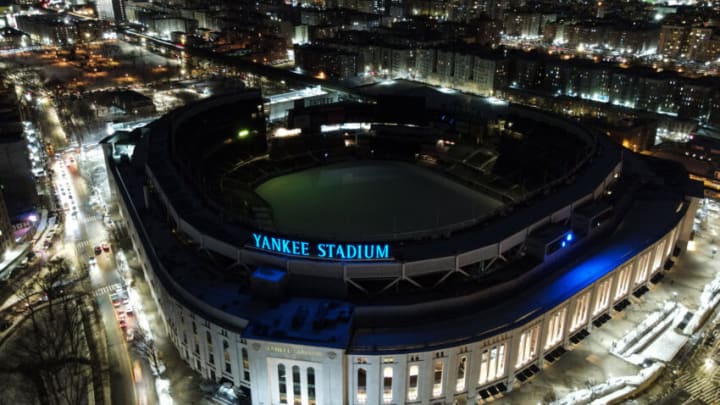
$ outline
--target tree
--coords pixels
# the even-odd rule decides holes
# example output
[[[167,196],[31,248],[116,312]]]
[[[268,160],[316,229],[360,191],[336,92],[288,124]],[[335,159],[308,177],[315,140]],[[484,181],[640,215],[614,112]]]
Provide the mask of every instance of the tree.
[[[46,273],[42,272],[35,276],[32,282],[19,287],[16,291],[21,300],[27,307],[26,319],[18,328],[16,334],[8,343],[4,361],[0,367],[0,372],[21,376],[32,387],[39,403],[54,405],[82,405],[88,402],[88,387],[92,380],[91,362],[87,344],[83,319],[86,317],[84,298],[67,290],[76,280],[67,280],[68,266],[64,259],[50,264]]]

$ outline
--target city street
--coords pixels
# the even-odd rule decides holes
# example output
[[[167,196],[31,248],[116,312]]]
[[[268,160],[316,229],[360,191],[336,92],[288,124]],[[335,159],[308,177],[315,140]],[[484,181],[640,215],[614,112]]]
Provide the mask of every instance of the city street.
[[[80,264],[89,266],[90,282],[97,300],[107,338],[112,382],[111,391],[113,403],[122,404],[136,403],[142,405],[156,403],[151,371],[143,366],[139,359],[128,348],[129,323],[134,315],[120,313],[120,305],[115,305],[116,301],[124,299],[117,294],[122,294],[125,279],[119,274],[115,257],[117,244],[110,238],[113,232],[118,233],[115,223],[110,221],[108,206],[106,202],[109,194],[103,172],[97,173],[97,168],[104,168],[102,151],[99,147],[83,148],[81,153],[65,153],[68,159],[76,159],[77,171],[73,173],[73,187],[77,197],[78,212],[77,217],[70,217],[69,222],[77,221],[78,226],[74,242]],[[72,163],[68,167],[72,173],[75,167]],[[121,316],[123,322],[128,326],[121,328]]]
[[[72,142],[66,134],[59,120],[52,101],[48,97],[39,96],[33,116],[46,142],[56,152],[48,166],[54,175],[52,188],[57,197],[57,208],[64,220],[62,236],[52,248],[52,252],[41,257],[53,255],[67,258],[71,268],[78,272],[78,276],[87,270],[91,295],[96,299],[106,337],[110,370],[110,390],[113,404],[156,404],[153,382],[148,378],[144,378],[134,365],[138,360],[131,357],[125,332],[120,326],[118,316],[111,300],[111,295],[124,281],[117,271],[112,236],[118,234],[118,227],[110,220],[107,202],[109,195],[102,151],[98,145],[87,147],[68,147]],[[148,369],[147,376],[151,375]]]
[[[36,69],[15,69],[10,73],[20,95],[20,103],[31,129],[35,130],[44,143],[43,160],[38,164],[48,172],[42,195],[47,195],[43,202],[55,219],[48,227],[53,229],[38,234],[37,257],[25,271],[13,280],[22,285],[43,273],[47,262],[55,258],[64,258],[72,272],[68,279],[81,279],[76,288],[85,290],[95,301],[103,334],[101,348],[107,350],[109,395],[113,404],[173,404],[170,394],[181,403],[197,403],[202,399],[197,388],[200,379],[187,368],[164,336],[154,336],[149,332],[163,327],[146,288],[136,291],[127,287],[141,276],[115,203],[111,199],[102,149],[97,143],[107,135],[105,117],[91,117],[78,115],[70,101],[77,95],[70,90],[82,84],[83,90],[100,89],[113,90],[115,80],[122,80],[124,85],[132,85],[140,78],[144,86],[174,75],[178,65],[176,58],[157,55],[140,46],[121,41],[109,41],[91,45],[77,51],[90,54],[89,62],[112,73],[84,72],[77,60],[69,60],[64,51],[49,49],[39,52],[14,54],[6,63],[15,67],[32,66]],[[165,90],[156,93],[152,87],[136,89],[155,99],[163,111],[207,95],[192,89],[172,89],[169,81]],[[6,318],[12,323],[16,312],[21,314],[22,298],[14,294],[5,300]],[[52,82],[65,81],[67,90],[42,84],[48,80]],[[155,376],[165,370],[164,360],[174,366],[163,379]],[[62,51],[65,58],[57,59]],[[144,307],[150,315],[145,318]]]

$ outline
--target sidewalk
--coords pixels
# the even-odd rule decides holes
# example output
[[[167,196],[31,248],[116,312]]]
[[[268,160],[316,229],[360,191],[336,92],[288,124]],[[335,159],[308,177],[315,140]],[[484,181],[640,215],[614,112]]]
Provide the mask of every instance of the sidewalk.
[[[704,287],[713,280],[720,259],[716,262],[712,254],[710,237],[707,232],[698,232],[694,246],[680,256],[671,270],[664,272],[665,278],[658,284],[649,286],[651,291],[639,298],[631,297],[631,305],[621,311],[611,310],[612,319],[600,328],[592,328],[589,336],[566,353],[551,365],[547,364],[542,373],[535,376],[525,385],[493,403],[497,404],[551,403],[578,391],[590,388],[619,376],[637,375],[642,370],[642,365],[634,365],[611,354],[613,342],[618,342],[651,314],[670,302],[674,302],[692,312],[697,312],[699,299]],[[658,337],[642,352],[665,359],[669,356],[673,356],[687,336],[675,336],[674,328],[670,326],[663,329],[662,337]],[[651,403],[643,393],[637,403]],[[652,353],[662,343],[665,356],[658,352]],[[660,384],[651,384],[650,389]]]
[[[172,399],[176,404],[198,404],[202,403],[204,395],[199,386],[202,381],[202,377],[192,370],[180,356],[179,352],[168,338],[160,315],[150,293],[149,288],[139,267],[134,252],[129,244],[129,240],[125,239],[122,243],[122,247],[127,257],[127,262],[130,268],[134,284],[133,288],[141,302],[145,318],[151,331],[158,357],[166,364],[166,370],[158,380],[169,380]]]
[[[0,262],[0,280],[4,280],[8,279],[11,275],[16,266],[18,261],[27,254],[30,249],[31,245],[30,243],[24,243],[4,253],[2,262]]]
[[[41,217],[38,223],[32,242],[25,242],[4,253],[3,259],[0,263],[0,280],[6,280],[10,278],[19,261],[32,249],[35,249],[35,244],[40,243],[43,239],[45,231],[55,224],[55,217],[51,217],[48,221],[48,210],[44,208],[41,212]]]

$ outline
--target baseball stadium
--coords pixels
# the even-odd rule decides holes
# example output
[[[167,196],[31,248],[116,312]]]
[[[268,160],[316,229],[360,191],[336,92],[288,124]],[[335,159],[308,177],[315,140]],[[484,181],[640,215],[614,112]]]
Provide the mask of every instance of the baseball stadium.
[[[174,110],[143,128],[114,134],[103,141],[111,185],[167,333],[185,362],[205,378],[231,383],[247,392],[253,404],[333,405],[340,404],[480,404],[508,394],[576,345],[662,278],[669,260],[685,250],[698,204],[697,188],[677,164],[631,153],[577,122],[519,106],[482,102],[465,103],[437,96],[382,94],[367,99],[306,106],[297,102],[282,127],[269,122],[267,102],[257,90],[215,96]]]

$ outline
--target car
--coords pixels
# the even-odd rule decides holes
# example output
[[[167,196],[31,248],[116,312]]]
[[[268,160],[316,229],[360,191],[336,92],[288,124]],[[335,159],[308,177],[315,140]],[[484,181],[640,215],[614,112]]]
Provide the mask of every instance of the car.
[[[107,253],[108,252],[110,251],[110,245],[107,243],[103,243],[102,246],[102,250]]]
[[[100,255],[102,252],[102,250],[100,246],[96,246],[95,245],[94,250],[95,255]]]
[[[127,342],[132,342],[134,339],[134,334],[131,330],[126,333],[126,338]]]
[[[88,262],[91,266],[96,264],[96,259],[94,257],[90,257],[88,261]]]
[[[125,329],[127,328],[127,323],[123,320],[121,320],[120,322],[119,320],[119,324],[120,328]]]
[[[118,316],[119,321],[122,322],[126,322],[126,315],[123,313],[119,313]]]

